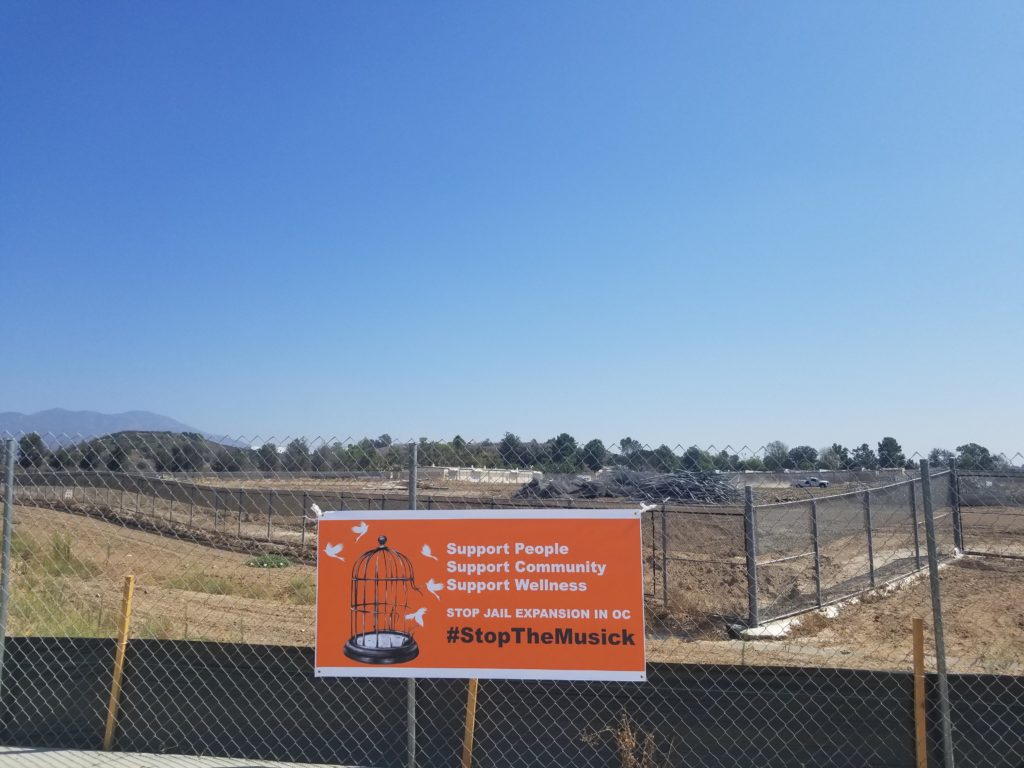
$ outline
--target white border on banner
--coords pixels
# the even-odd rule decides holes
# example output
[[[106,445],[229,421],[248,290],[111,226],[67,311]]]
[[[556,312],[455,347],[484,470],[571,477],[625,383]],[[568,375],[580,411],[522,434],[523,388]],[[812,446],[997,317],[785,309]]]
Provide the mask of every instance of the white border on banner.
[[[644,671],[513,669],[487,668],[432,668],[378,667],[365,669],[357,667],[314,667],[314,678],[367,678],[371,677],[401,679],[432,678],[457,679],[488,679],[573,681],[646,682],[646,631],[643,638],[645,665]],[[319,523],[327,521],[424,520],[501,519],[567,519],[574,520],[639,518],[643,513],[638,509],[551,509],[525,508],[521,509],[471,509],[449,510],[349,510],[324,512],[317,520],[316,603],[314,617],[319,615],[320,588],[319,569]],[[642,622],[646,629],[646,605],[641,597]],[[643,566],[643,550],[640,546],[641,574]],[[314,656],[319,648],[314,636]]]
[[[641,517],[640,509],[565,509],[561,510],[543,509],[461,509],[459,510],[385,510],[349,510],[324,512],[317,522],[333,520],[353,521],[372,520],[459,520],[468,518],[479,519],[624,519]]]
[[[394,678],[501,679],[524,680],[641,682],[647,681],[646,671],[556,670],[532,669],[506,669],[488,668],[472,669],[450,668],[390,668],[366,669],[350,667],[317,667],[315,671],[315,677],[325,678],[332,677],[379,677]]]

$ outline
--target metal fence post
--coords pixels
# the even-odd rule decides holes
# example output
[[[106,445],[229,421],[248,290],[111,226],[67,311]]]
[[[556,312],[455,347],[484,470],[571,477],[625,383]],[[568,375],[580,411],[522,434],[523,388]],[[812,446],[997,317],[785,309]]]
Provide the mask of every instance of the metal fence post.
[[[418,444],[412,443],[410,448],[408,492],[408,501],[410,510],[416,510],[417,506],[418,463]]]
[[[273,493],[268,491],[268,506],[267,529],[267,537],[268,541],[271,540],[272,532],[273,497]]]
[[[746,560],[748,607],[748,626],[755,627],[759,625],[758,592],[757,561],[757,535],[756,508],[754,504],[752,486],[746,485],[744,491],[745,496],[744,507],[744,537]]]
[[[308,492],[303,492],[302,508],[300,511],[301,523],[300,546],[300,552],[305,550],[307,510],[309,508],[308,499]]]
[[[916,499],[916,488],[912,479],[909,485],[909,498],[912,517],[916,569],[921,570],[922,564],[919,537],[919,524]]]
[[[650,511],[651,531],[651,565],[652,587],[652,596],[657,596],[657,537],[655,517],[653,511]]]
[[[869,582],[872,589],[876,586],[873,541],[871,505],[870,504],[870,490],[865,490],[863,497],[864,518],[867,541],[867,548],[869,571]]]
[[[667,519],[667,515],[664,502],[661,506],[661,533],[662,555],[662,574],[663,606],[667,610],[669,601],[668,584],[668,558],[667,554],[668,548]]]
[[[954,541],[954,546],[961,552],[965,551],[964,545],[960,498],[959,477],[956,464],[956,459],[951,457],[949,460],[950,480],[950,487],[949,500],[952,514]]]
[[[816,501],[812,500],[810,510],[811,531],[813,543],[814,571],[816,603],[820,609],[822,606],[821,568],[819,538],[817,508]]]
[[[417,753],[417,715],[416,704],[417,686],[415,678],[411,677],[407,679],[407,768],[415,768]],[[418,447],[416,443],[412,443],[410,451],[409,468],[409,488],[408,501],[410,510],[415,510],[417,505],[417,491]]]
[[[13,488],[14,468],[18,443],[12,438],[5,440],[5,459],[3,529],[2,552],[3,556],[2,571],[0,578],[0,701],[2,701],[2,690],[4,671],[4,656],[10,592],[10,573],[11,545],[13,533]]]
[[[927,459],[921,459],[922,489],[933,615],[937,674],[939,687],[940,709],[943,739],[943,760],[945,768],[953,768],[954,762],[952,743],[951,719],[944,639],[944,631],[939,578],[937,549],[931,492],[929,466]]]
[[[238,537],[241,538],[242,523],[243,507],[243,490],[239,488],[238,493],[238,518],[237,523]]]

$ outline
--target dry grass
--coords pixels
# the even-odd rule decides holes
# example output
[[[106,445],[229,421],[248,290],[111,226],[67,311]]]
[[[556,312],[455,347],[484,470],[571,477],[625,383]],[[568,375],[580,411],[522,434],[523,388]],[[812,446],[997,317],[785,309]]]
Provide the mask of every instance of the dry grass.
[[[659,748],[652,733],[641,730],[627,712],[623,711],[616,725],[596,731],[585,733],[582,738],[588,746],[599,747],[610,741],[615,750],[620,768],[662,768],[672,765],[669,754],[664,754]]]
[[[313,608],[315,601],[315,568],[298,562],[286,568],[247,567],[251,555],[221,550],[181,538],[127,528],[119,524],[48,509],[17,507],[15,511],[15,535],[12,544],[12,592],[10,630],[13,635],[48,636],[112,637],[116,632],[124,575],[130,573],[137,578],[132,632],[134,637],[310,645],[313,639]]]
[[[115,635],[124,574],[136,576],[133,630],[134,636],[311,646],[314,639],[315,567],[297,562],[286,568],[257,568],[245,566],[251,555],[60,511],[19,506],[15,508],[10,629],[12,635],[106,637]],[[717,605],[742,611],[745,584],[736,578],[741,569],[672,562],[669,578],[670,605],[663,607],[659,569],[656,597],[648,603],[647,658],[652,662],[817,666],[872,669],[910,669],[910,616],[930,617],[931,605],[928,578],[917,578],[895,592],[883,591],[846,606],[835,620],[808,612],[794,634],[784,640],[739,641],[726,636],[722,617],[708,618]],[[946,645],[951,671],[1019,673],[1024,666],[1024,561],[962,558],[942,569],[943,606],[946,618]],[[669,551],[676,556],[698,551],[716,558],[730,542],[730,520],[711,524],[696,517],[691,524],[670,526]]]
[[[819,611],[812,611],[799,616],[799,622],[789,634],[789,638],[793,639],[801,637],[813,636],[826,629],[829,625],[828,619]]]
[[[300,575],[290,579],[284,592],[284,596],[288,601],[298,605],[315,605],[316,601],[316,584],[315,579],[308,576]]]
[[[258,583],[249,583],[238,581],[217,575],[213,575],[197,571],[187,571],[162,581],[167,588],[214,595],[233,595],[260,600],[269,599],[272,595],[266,585]]]

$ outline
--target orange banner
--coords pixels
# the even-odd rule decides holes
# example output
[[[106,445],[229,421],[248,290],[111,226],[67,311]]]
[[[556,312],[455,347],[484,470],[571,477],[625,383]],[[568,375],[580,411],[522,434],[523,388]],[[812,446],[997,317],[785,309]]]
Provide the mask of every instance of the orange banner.
[[[530,679],[645,680],[645,660],[640,515],[639,510],[461,510],[421,512],[327,512],[319,521],[315,675],[320,676],[455,677]]]

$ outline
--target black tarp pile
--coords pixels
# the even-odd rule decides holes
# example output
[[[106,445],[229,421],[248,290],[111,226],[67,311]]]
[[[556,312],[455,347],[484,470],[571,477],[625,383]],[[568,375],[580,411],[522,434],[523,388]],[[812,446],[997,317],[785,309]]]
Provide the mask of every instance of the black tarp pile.
[[[738,488],[724,476],[712,472],[690,471],[683,470],[672,473],[657,473],[619,469],[607,472],[603,472],[589,479],[578,476],[559,476],[543,481],[534,480],[524,486],[515,494],[515,498],[526,499],[545,499],[576,498],[580,499],[621,498],[637,501],[662,503],[669,502],[709,503],[713,504],[732,503],[738,501],[741,496]]]

